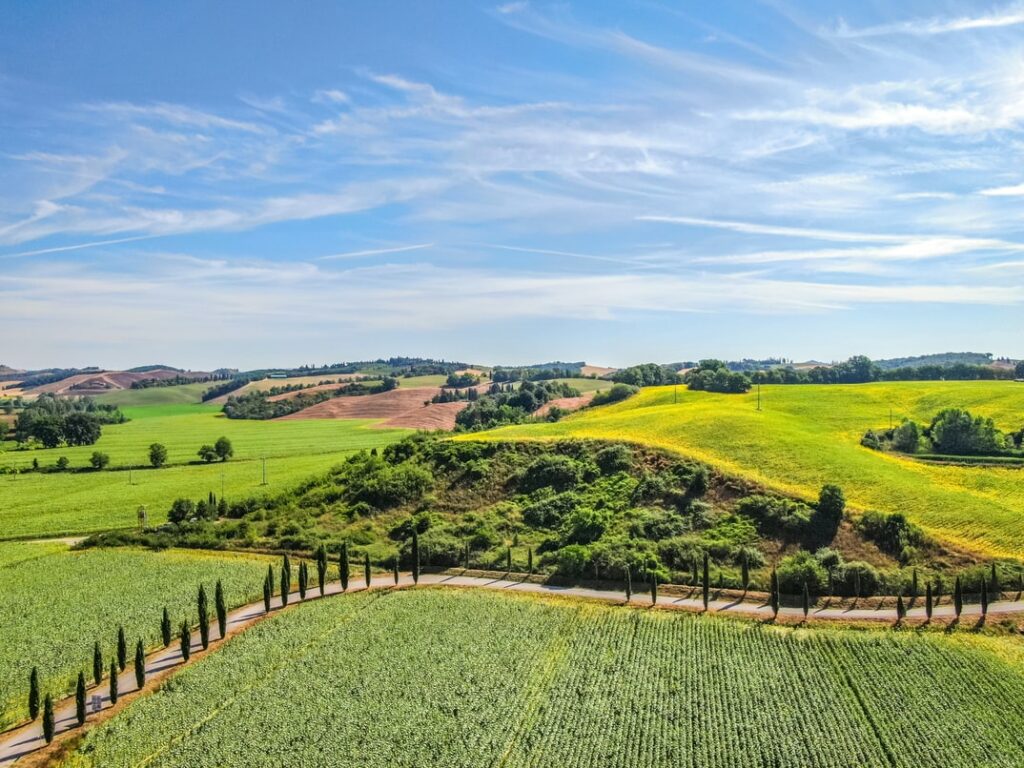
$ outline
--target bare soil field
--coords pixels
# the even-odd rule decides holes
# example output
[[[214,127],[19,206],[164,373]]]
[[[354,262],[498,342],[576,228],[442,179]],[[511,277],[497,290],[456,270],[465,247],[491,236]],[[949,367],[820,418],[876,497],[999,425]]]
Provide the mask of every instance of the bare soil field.
[[[191,372],[184,373],[168,369],[156,369],[151,371],[139,372],[113,371],[75,375],[56,382],[31,389],[30,394],[50,393],[67,396],[96,395],[108,392],[129,389],[134,382],[150,379],[170,379],[180,375],[192,376],[202,378],[211,375],[205,372]]]
[[[560,398],[550,401],[537,410],[533,415],[539,417],[544,417],[550,412],[552,408],[557,407],[567,411],[574,411],[588,405],[596,393],[590,392],[577,397],[572,397]]]
[[[418,429],[454,429],[456,415],[468,405],[467,401],[424,405],[440,390],[429,386],[429,388],[401,388],[375,395],[333,398],[295,413],[284,416],[279,420],[314,419],[384,419],[378,426],[382,428],[399,427]]]
[[[600,377],[608,375],[618,370],[619,369],[614,368],[589,365],[584,365],[580,371],[580,375],[584,377],[594,375]]]

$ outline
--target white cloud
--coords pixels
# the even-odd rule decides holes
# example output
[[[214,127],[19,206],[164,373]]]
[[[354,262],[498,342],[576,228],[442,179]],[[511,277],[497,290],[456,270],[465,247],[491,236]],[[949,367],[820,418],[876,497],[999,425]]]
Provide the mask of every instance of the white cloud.
[[[989,197],[1014,197],[1024,195],[1024,183],[1021,184],[989,188],[980,190],[980,194]]]
[[[915,19],[860,28],[852,28],[841,21],[834,32],[838,37],[855,38],[895,35],[927,36],[969,31],[1010,27],[1024,24],[1024,8],[1017,3],[1005,8],[981,16],[937,17],[925,19]]]

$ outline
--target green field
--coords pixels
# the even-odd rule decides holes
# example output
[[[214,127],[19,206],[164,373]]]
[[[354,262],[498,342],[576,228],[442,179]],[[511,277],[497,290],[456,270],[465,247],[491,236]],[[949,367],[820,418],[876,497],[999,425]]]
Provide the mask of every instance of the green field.
[[[569,378],[555,379],[554,381],[568,384],[582,393],[602,391],[609,389],[613,386],[612,382],[605,380],[579,377],[577,378]]]
[[[184,404],[200,404],[202,394],[208,389],[214,386],[219,382],[204,382],[163,387],[152,387],[140,389],[129,389],[101,394],[95,398],[97,402],[123,407],[129,406],[169,405]]]
[[[756,410],[757,391],[744,395],[725,395],[665,387],[646,389],[622,404],[585,411],[556,423],[520,425],[486,433],[493,438],[539,439],[577,437],[629,440],[672,450],[784,493],[813,498],[823,483],[839,483],[853,508],[902,512],[940,540],[982,556],[1024,557],[1024,476],[1021,469],[932,465],[891,454],[881,454],[858,445],[866,429],[889,426],[890,410],[895,424],[905,417],[927,423],[941,408],[958,407],[992,418],[1002,430],[1018,430],[1024,421],[1024,384],[996,380],[990,382],[905,382],[853,385],[762,386],[762,411]]]
[[[100,441],[94,446],[0,453],[0,466],[27,468],[36,457],[42,466],[52,466],[60,455],[69,457],[72,468],[87,466],[89,456],[95,449],[110,454],[112,467],[104,471],[0,474],[0,538],[72,534],[134,525],[138,506],[147,505],[150,523],[161,523],[172,500],[179,497],[199,498],[211,491],[234,499],[277,491],[314,473],[324,471],[355,450],[381,447],[409,434],[410,430],[373,428],[373,421],[353,420],[264,421],[228,420],[213,406],[166,405],[125,408],[132,420],[124,424],[105,426]],[[202,443],[213,443],[222,434],[232,439],[236,457],[226,463],[198,464],[195,452]],[[146,468],[149,444],[161,441],[169,450],[168,466],[158,469]],[[266,460],[268,485],[263,487],[263,456]],[[144,466],[129,473],[121,467]]]
[[[26,716],[27,679],[32,665],[38,666],[44,689],[58,695],[71,690],[79,669],[91,674],[93,643],[99,640],[108,664],[115,654],[117,626],[124,625],[131,652],[137,639],[142,638],[148,647],[158,643],[161,611],[166,605],[176,626],[186,617],[194,624],[196,592],[200,583],[206,584],[212,602],[215,580],[222,579],[227,601],[233,605],[245,604],[260,593],[267,562],[257,558],[174,550],[157,553],[127,549],[72,552],[60,543],[17,542],[0,544],[0,688],[0,727]]]
[[[61,765],[84,767],[214,768],[225,765],[270,766],[539,766],[708,766],[918,766],[1019,765],[1024,743],[1024,678],[1019,641],[973,636],[830,629],[788,629],[725,619],[502,594],[435,590],[364,593],[305,604],[260,624],[176,676],[172,684],[91,731]]]

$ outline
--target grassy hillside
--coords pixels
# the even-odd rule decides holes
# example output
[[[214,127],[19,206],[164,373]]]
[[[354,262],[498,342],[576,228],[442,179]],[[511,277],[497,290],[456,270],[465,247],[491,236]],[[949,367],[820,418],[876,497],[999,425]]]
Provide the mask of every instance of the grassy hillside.
[[[287,764],[318,766],[594,766],[803,766],[814,767],[915,765],[919,768],[1018,764],[1024,743],[1024,680],[1020,642],[973,636],[818,629],[793,630],[724,619],[512,595],[434,590],[363,593],[301,605],[262,623],[175,677],[174,682],[93,730],[61,764],[70,768],[148,766],[155,768],[199,768],[238,764],[259,768]]]
[[[130,406],[168,405],[183,404],[197,404],[201,402],[201,397],[204,392],[219,382],[202,382],[174,386],[160,387],[152,387],[141,389],[128,389],[101,394],[95,398],[99,402],[123,407]]]
[[[162,607],[168,607],[175,627],[186,618],[195,623],[195,598],[200,583],[206,584],[211,601],[216,580],[222,580],[227,601],[234,605],[244,604],[259,595],[267,562],[258,558],[171,551],[156,553],[127,549],[72,552],[59,543],[0,543],[0,578],[5,586],[0,592],[0,727],[24,716],[30,667],[38,666],[43,689],[59,695],[69,691],[79,670],[91,670],[94,641],[100,641],[107,664],[114,658],[118,625],[124,625],[131,651],[139,637],[150,647],[158,642]]]
[[[1018,429],[1024,419],[1024,384],[994,381],[990,382],[900,382],[857,385],[762,386],[762,411],[756,411],[757,393],[729,395],[690,391],[671,387],[651,388],[618,405],[586,411],[552,424],[528,424],[497,430],[483,436],[504,439],[540,439],[579,437],[629,440],[668,449],[711,464],[722,470],[784,492],[812,498],[823,483],[841,484],[853,506],[902,513],[941,540],[984,556],[1024,557],[1024,476],[1019,469],[925,465],[912,459],[872,451],[858,445],[867,428],[889,426],[890,410],[896,423],[905,416],[926,422],[942,408],[959,407],[992,418],[1003,429]]]
[[[132,420],[124,424],[105,426],[99,443],[91,446],[0,453],[0,467],[29,468],[34,458],[45,468],[55,464],[59,456],[67,456],[73,469],[87,467],[90,454],[97,449],[111,456],[111,468],[101,471],[0,473],[0,538],[80,533],[135,525],[137,506],[147,505],[151,524],[162,523],[172,500],[181,496],[199,498],[211,491],[236,499],[277,491],[340,462],[353,451],[388,445],[410,432],[402,429],[376,429],[367,421],[259,421],[227,420],[215,406],[154,405],[124,409]],[[214,442],[221,434],[231,438],[236,456],[226,463],[198,464],[196,452],[201,444]],[[156,470],[148,467],[148,446],[157,441],[168,447],[168,466]],[[268,486],[262,486],[262,457],[267,457]],[[143,467],[129,473],[124,467]]]

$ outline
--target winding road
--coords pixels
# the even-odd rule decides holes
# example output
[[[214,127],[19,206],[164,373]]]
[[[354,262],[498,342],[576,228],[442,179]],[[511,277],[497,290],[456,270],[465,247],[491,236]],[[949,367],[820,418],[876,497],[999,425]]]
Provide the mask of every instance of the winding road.
[[[450,573],[422,574],[418,586],[447,586],[488,589],[599,600],[614,603],[626,603],[624,591],[550,585],[521,580],[462,575]],[[141,690],[136,684],[134,669],[130,664],[118,677],[119,708],[144,690],[155,689],[166,676],[186,663],[192,663],[217,647],[222,639],[214,620],[210,627],[210,650],[202,651],[197,631],[193,631],[190,660],[183,662],[177,638],[169,647],[154,651],[146,657],[146,683]],[[20,725],[0,734],[0,766],[9,765],[45,747],[40,716],[35,722]],[[813,619],[848,621],[896,622],[896,610],[888,608],[854,608],[822,607],[810,611]],[[732,600],[711,600],[708,612],[740,615],[766,620],[773,618],[770,606],[761,603]],[[235,635],[266,616],[262,600],[229,612],[226,636]],[[77,730],[74,696],[55,702],[55,742]],[[101,714],[111,708],[108,679],[87,690],[88,714],[85,729],[97,717],[92,708],[93,697],[97,695]],[[657,601],[658,608],[703,611],[702,599],[662,594]],[[1024,600],[992,602],[988,609],[989,614],[1008,614],[1024,612]],[[373,588],[393,588],[395,584],[393,575],[375,576],[369,585]],[[955,613],[952,605],[940,605],[933,610],[933,619],[954,619]],[[630,604],[638,606],[651,605],[650,594],[642,592],[633,594]],[[779,613],[783,617],[804,619],[801,608],[782,607]],[[980,618],[981,610],[979,604],[964,605],[962,616]],[[921,606],[907,611],[907,620],[925,620],[925,608]],[[342,594],[340,583],[335,581],[326,585],[325,596]],[[352,578],[348,592],[358,592],[367,588],[362,579]],[[398,587],[413,587],[412,574],[401,574]],[[307,589],[306,601],[320,599],[319,589],[315,585]],[[302,602],[296,592],[289,596],[289,607]],[[274,596],[271,602],[272,610],[281,606],[280,596]]]

